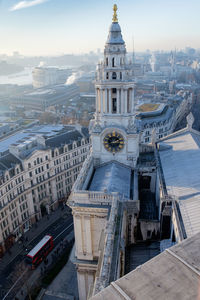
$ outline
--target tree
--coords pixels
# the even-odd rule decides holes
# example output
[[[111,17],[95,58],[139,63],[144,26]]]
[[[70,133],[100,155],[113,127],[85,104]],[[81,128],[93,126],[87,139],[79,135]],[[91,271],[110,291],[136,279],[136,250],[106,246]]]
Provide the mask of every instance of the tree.
[[[45,112],[41,114],[39,118],[40,123],[44,124],[45,123],[50,124],[57,123],[59,119],[56,114],[49,112]]]

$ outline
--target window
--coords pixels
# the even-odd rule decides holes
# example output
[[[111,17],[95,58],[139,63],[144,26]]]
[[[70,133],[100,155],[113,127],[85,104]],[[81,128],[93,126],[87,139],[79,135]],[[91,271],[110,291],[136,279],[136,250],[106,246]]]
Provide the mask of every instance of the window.
[[[28,163],[28,168],[31,168],[31,163]]]
[[[113,98],[112,101],[112,112],[115,113],[117,112],[117,103],[116,98]]]
[[[115,67],[115,62],[113,57],[112,60],[112,67]]]
[[[122,80],[122,72],[120,72],[120,80]]]
[[[117,79],[117,75],[116,72],[113,72],[112,75],[112,79],[115,80]]]
[[[108,66],[108,58],[106,58],[106,66]]]
[[[109,73],[107,71],[106,75],[106,79],[109,79]]]
[[[114,93],[115,94],[117,90],[115,89],[117,88],[112,88],[112,93]]]

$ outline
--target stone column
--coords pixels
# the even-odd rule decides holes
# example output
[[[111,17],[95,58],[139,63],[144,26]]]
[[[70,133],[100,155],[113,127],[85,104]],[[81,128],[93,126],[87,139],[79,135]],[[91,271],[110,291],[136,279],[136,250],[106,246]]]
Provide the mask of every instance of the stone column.
[[[129,102],[128,111],[130,114],[132,111],[132,90],[130,87],[128,91],[129,99],[129,100],[128,104]]]
[[[132,104],[132,108],[131,112],[133,113],[135,109],[134,96],[134,90],[132,87],[131,91],[132,89],[131,100]]]
[[[99,92],[98,94],[99,89],[97,87],[96,92],[96,111],[98,114],[98,102]]]
[[[92,238],[91,231],[90,216],[88,215],[84,217],[84,221],[85,233],[86,251],[86,259],[91,260],[89,259],[93,259],[92,250]]]
[[[124,113],[127,113],[127,96],[128,92],[127,94],[127,89],[125,89],[124,92]]]
[[[120,105],[119,92],[121,90],[117,89],[117,114],[121,113],[120,112]]]
[[[106,114],[108,112],[107,107],[108,107],[107,102],[107,89],[105,89],[104,92],[104,110]]]
[[[111,92],[111,88],[109,88],[108,92],[109,90],[109,113],[112,113],[112,103]]]
[[[85,276],[86,276],[85,272],[81,271],[78,270],[77,275],[78,287],[79,295],[79,299],[81,299],[86,300],[87,298],[86,284],[85,280]]]
[[[133,200],[138,200],[139,195],[138,192],[138,172],[135,168],[134,173],[134,187],[133,188],[134,192],[133,196]]]
[[[101,100],[100,111],[102,115],[103,112],[103,89],[100,89],[100,102]]]
[[[122,87],[121,92],[121,113],[124,113],[124,90]]]
[[[83,247],[82,240],[83,242],[82,231],[82,227],[81,216],[74,214],[74,229],[75,233],[76,249],[76,254],[74,254],[78,257],[76,258],[79,258],[81,254],[81,258],[82,258],[83,252]]]

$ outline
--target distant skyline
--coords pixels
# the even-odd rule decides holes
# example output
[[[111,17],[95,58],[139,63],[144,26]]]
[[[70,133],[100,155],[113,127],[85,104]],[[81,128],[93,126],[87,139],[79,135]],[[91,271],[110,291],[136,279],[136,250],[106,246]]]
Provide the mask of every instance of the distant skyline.
[[[200,48],[200,20],[199,16],[200,6],[200,0],[169,0],[165,1],[157,0],[120,0],[116,1],[108,0],[97,1],[93,0],[31,0],[27,1],[13,0],[0,0],[0,54],[4,54],[11,55],[15,50],[24,55],[56,55],[73,53],[78,54],[85,53],[99,49],[102,51],[108,34],[109,27],[112,21],[112,7],[115,2],[118,7],[118,17],[122,32],[128,51],[132,51],[132,41],[134,36],[134,47],[136,52],[144,51],[148,49],[152,51],[159,50],[165,50],[182,49],[186,47]]]

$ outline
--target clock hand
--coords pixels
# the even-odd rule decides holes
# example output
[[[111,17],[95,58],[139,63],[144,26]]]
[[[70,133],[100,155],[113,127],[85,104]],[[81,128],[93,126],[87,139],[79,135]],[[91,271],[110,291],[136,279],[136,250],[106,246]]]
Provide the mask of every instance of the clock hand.
[[[112,144],[115,144],[120,142],[118,138],[117,140],[109,142]]]

